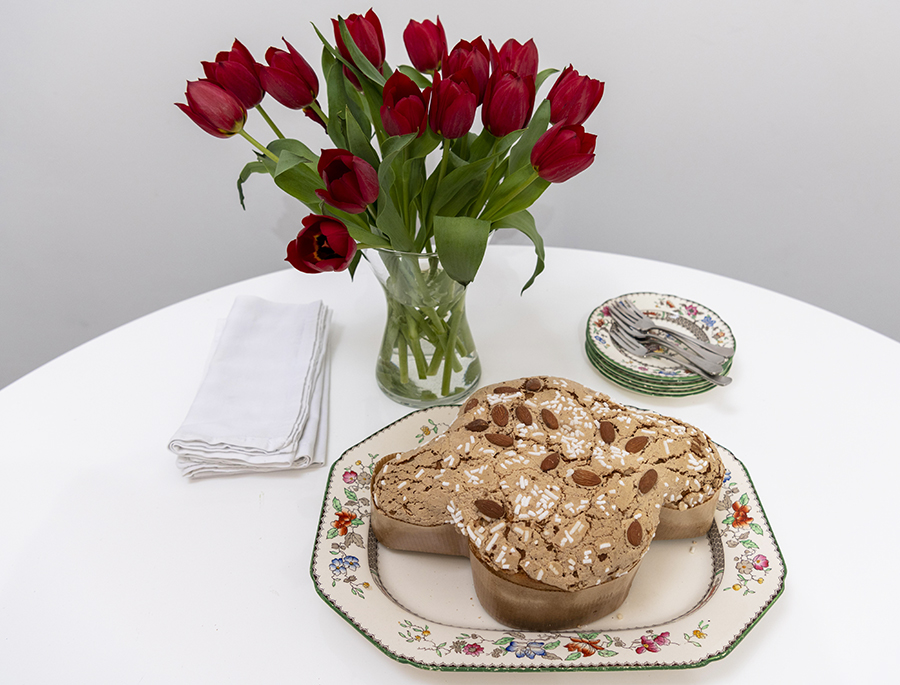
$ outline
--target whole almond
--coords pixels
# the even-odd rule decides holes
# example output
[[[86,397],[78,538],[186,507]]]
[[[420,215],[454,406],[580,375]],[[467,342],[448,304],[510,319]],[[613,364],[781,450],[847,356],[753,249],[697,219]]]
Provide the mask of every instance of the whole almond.
[[[615,426],[611,421],[601,421],[599,426],[601,438],[605,443],[609,444],[615,441],[617,433]]]
[[[636,547],[641,543],[643,535],[643,531],[639,522],[635,519],[630,525],[627,531],[627,535],[626,536],[628,541],[631,545]]]
[[[601,481],[600,477],[591,471],[584,469],[576,469],[572,475],[572,480],[578,485],[586,487],[593,487],[599,485]]]
[[[519,392],[520,391],[516,388],[508,386],[498,386],[492,391],[496,394],[510,394]]]
[[[509,412],[505,405],[500,404],[496,404],[491,411],[492,420],[499,426],[505,426],[508,424],[509,416]]]
[[[486,439],[493,444],[500,447],[509,447],[514,444],[514,440],[512,436],[503,434],[490,433],[492,434],[486,434]]]
[[[480,499],[473,502],[478,510],[487,517],[496,519],[503,517],[505,510],[503,504],[492,500]]]
[[[529,378],[525,383],[525,389],[529,391],[534,392],[539,391],[542,387],[542,382],[537,378]]]
[[[637,436],[630,439],[625,446],[625,450],[630,453],[637,453],[646,447],[649,442],[649,438],[646,436]]]
[[[465,425],[465,429],[475,432],[480,432],[485,430],[489,427],[489,423],[483,419],[476,419]]]
[[[468,412],[475,408],[478,404],[478,398],[470,398],[466,404],[464,408],[464,413]]]
[[[651,490],[657,482],[658,478],[658,474],[653,468],[643,474],[639,482],[638,488],[641,494],[645,494]]]
[[[560,460],[560,456],[556,453],[551,453],[545,457],[540,465],[540,469],[545,472],[552,470],[559,464]]]
[[[533,421],[532,415],[528,408],[520,404],[515,410],[516,417],[519,421],[525,425],[531,425]]]
[[[558,429],[559,425],[558,419],[554,413],[548,409],[546,408],[541,410],[541,417],[543,421],[547,427],[553,430]]]

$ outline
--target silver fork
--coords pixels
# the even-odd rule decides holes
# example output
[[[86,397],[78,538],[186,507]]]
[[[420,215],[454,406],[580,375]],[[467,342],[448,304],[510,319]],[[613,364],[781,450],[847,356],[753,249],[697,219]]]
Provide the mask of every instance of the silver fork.
[[[690,344],[672,336],[662,336],[636,328],[615,308],[611,307],[610,311],[615,325],[619,327],[622,332],[642,343],[651,343],[680,355],[699,366],[709,373],[718,374],[722,372],[726,358],[721,355],[711,353],[702,347]]]
[[[731,383],[733,378],[719,374],[711,374],[677,354],[650,350],[638,341],[625,334],[616,324],[609,328],[611,337],[622,350],[638,357],[652,357],[669,360],[695,373],[702,378],[716,385],[725,386]]]
[[[725,359],[734,355],[735,349],[725,346],[704,342],[676,329],[663,326],[640,311],[630,300],[623,298],[610,303],[610,311],[618,313],[633,327],[645,332],[654,329],[671,335],[688,346],[696,346]]]

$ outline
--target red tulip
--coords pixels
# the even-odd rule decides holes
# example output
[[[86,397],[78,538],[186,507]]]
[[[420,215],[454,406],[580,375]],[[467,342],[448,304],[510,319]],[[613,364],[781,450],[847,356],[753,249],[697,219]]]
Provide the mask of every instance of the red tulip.
[[[490,46],[490,52],[492,71],[512,71],[522,76],[529,76],[535,80],[538,70],[538,51],[532,39],[523,45],[514,39],[507,40],[498,52],[492,42]]]
[[[476,94],[479,106],[483,101],[490,73],[490,60],[489,51],[482,38],[478,37],[472,42],[461,40],[448,55],[443,64],[443,76],[447,76],[467,68],[471,70],[478,84]]]
[[[552,183],[564,182],[589,167],[593,163],[596,136],[585,132],[581,125],[568,126],[564,125],[555,125],[539,138],[531,153],[531,163],[541,178]]]
[[[599,103],[603,95],[605,84],[587,76],[582,76],[569,65],[560,75],[551,89],[548,95],[551,105],[551,124],[577,125],[583,123],[590,115]]]
[[[365,15],[351,14],[344,20],[351,37],[358,48],[373,66],[380,72],[385,59],[386,51],[382,28],[379,19],[371,8]],[[337,19],[332,19],[335,40],[341,55],[347,60],[354,63],[340,33],[340,25]],[[356,76],[345,67],[344,74],[358,89],[361,87]]]
[[[199,80],[187,83],[186,96],[188,104],[174,103],[203,130],[216,137],[227,138],[241,131],[246,121],[247,111],[235,95],[218,85],[208,80]]]
[[[264,91],[260,83],[258,66],[247,48],[236,39],[231,50],[217,53],[215,62],[201,62],[207,79],[221,86],[235,95],[248,110],[258,105],[264,96]]]
[[[302,220],[303,228],[294,240],[288,244],[286,261],[299,271],[312,274],[333,271],[341,271],[347,268],[355,255],[358,246],[350,236],[345,224],[336,218],[320,215],[310,214]]]
[[[470,69],[465,69],[443,80],[438,71],[434,73],[430,96],[429,123],[432,131],[448,139],[455,139],[466,135],[474,122],[475,111],[477,106],[477,97],[472,89],[475,84],[475,78]]]
[[[366,207],[377,199],[379,191],[378,174],[368,162],[343,149],[323,150],[316,169],[326,185],[326,190],[315,190],[317,196],[328,204],[348,213],[357,214],[365,211]]]
[[[291,109],[304,109],[315,101],[319,88],[317,76],[311,66],[292,46],[289,42],[283,39],[289,51],[271,47],[266,51],[265,58],[269,66],[259,65],[261,83],[266,92],[283,105]]]
[[[486,129],[496,137],[502,137],[514,131],[524,128],[530,120],[535,98],[535,82],[532,77],[522,76],[512,71],[493,72],[487,87],[482,109],[482,122]]]
[[[420,136],[424,133],[427,123],[427,109],[428,101],[419,88],[411,79],[399,71],[395,71],[387,81],[383,91],[383,103],[380,112],[385,131],[391,136],[403,135],[415,132]]]
[[[447,44],[444,30],[438,16],[436,24],[426,19],[422,23],[411,20],[404,31],[403,38],[408,54],[413,65],[419,72],[432,72],[440,68],[447,49]]]

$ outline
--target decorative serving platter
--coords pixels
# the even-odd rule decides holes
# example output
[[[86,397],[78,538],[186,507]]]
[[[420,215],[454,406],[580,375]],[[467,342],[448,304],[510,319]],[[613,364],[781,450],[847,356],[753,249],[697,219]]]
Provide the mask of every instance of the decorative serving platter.
[[[326,603],[385,654],[396,660],[426,669],[495,671],[675,669],[698,667],[728,655],[782,593],[786,574],[785,563],[745,466],[729,451],[719,446],[727,471],[713,525],[705,538],[654,542],[645,556],[628,598],[616,613],[589,625],[566,631],[539,632],[512,630],[497,623],[482,610],[475,595],[467,558],[394,551],[380,546],[370,529],[372,467],[381,456],[413,448],[445,430],[458,414],[458,406],[443,406],[415,411],[347,450],[331,467],[310,568],[316,590]]]
[[[635,292],[611,298],[594,309],[588,317],[586,328],[586,351],[589,361],[605,377],[623,387],[646,394],[672,396],[684,396],[708,391],[716,386],[669,360],[650,357],[637,357],[619,348],[612,339],[609,332],[613,322],[608,309],[613,300],[628,299],[649,317],[659,321],[661,325],[680,330],[700,340],[734,348],[736,343],[732,330],[720,316],[703,304],[675,295],[649,292]],[[725,363],[723,373],[727,374],[734,360],[730,357]]]

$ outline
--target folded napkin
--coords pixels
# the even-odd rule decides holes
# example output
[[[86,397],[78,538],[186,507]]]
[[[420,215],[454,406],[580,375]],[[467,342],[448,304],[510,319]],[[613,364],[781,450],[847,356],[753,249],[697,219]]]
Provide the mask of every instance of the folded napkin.
[[[185,476],[195,477],[303,468],[324,463],[329,390],[329,366],[326,354],[330,312],[321,301],[308,304],[287,304],[270,302],[256,297],[240,297],[235,300],[207,366],[206,373],[186,418],[169,443],[169,449],[177,455],[177,464]]]

